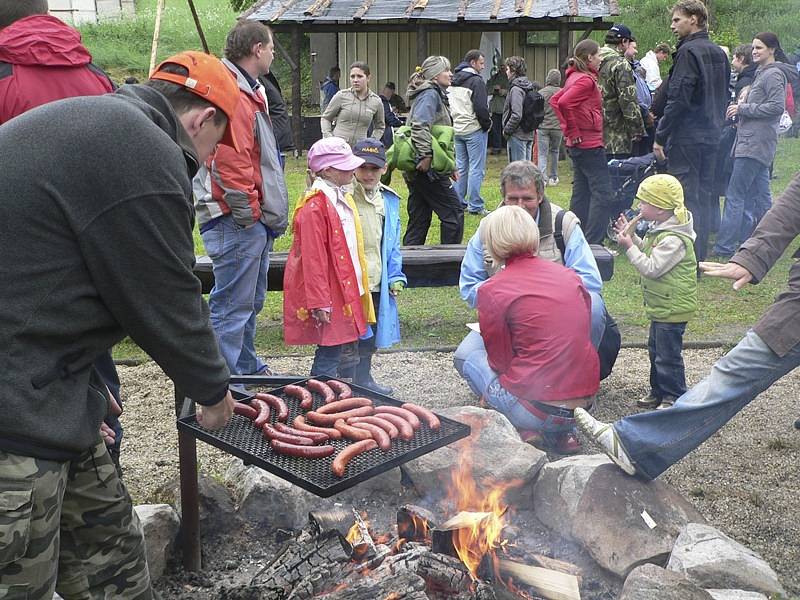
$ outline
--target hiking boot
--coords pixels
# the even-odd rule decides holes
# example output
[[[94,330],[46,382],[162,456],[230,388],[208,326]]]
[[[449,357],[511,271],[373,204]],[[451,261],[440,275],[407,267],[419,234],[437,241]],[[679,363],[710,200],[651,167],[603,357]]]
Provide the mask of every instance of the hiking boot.
[[[637,400],[636,403],[637,408],[650,409],[658,407],[662,400],[655,396],[651,393],[644,397]]]
[[[612,424],[604,423],[595,419],[584,409],[577,407],[574,411],[574,417],[577,424],[580,429],[585,435],[599,444],[610,459],[620,468],[626,473],[630,475],[635,475],[636,470],[632,463],[630,458],[622,445],[617,433],[614,429]]]
[[[371,378],[367,380],[359,381],[354,382],[358,385],[376,393],[387,396],[391,396],[394,392],[393,388],[388,386],[384,386],[376,382]]]
[[[660,405],[657,408],[657,410],[667,409],[671,407],[675,404],[676,398],[672,396],[665,396],[661,401]]]

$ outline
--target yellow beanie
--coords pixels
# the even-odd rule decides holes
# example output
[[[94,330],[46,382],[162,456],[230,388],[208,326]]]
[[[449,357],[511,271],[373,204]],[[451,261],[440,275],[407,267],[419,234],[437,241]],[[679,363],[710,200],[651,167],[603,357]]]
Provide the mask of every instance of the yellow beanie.
[[[688,222],[688,214],[684,204],[684,196],[681,184],[674,176],[667,174],[656,174],[645,179],[640,185],[636,194],[636,201],[644,202],[662,209],[673,210],[680,224]]]

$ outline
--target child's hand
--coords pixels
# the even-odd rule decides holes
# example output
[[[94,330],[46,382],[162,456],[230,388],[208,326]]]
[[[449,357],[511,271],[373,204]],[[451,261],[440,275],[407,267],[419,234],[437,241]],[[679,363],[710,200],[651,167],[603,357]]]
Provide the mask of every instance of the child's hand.
[[[621,231],[617,231],[617,242],[619,246],[626,250],[630,248],[634,244],[631,236],[625,232],[624,227]]]
[[[311,313],[312,317],[320,323],[331,323],[330,316],[330,312],[324,309],[314,309]]]
[[[623,233],[628,226],[629,222],[625,215],[621,213],[617,219],[614,224],[614,231],[618,234]]]
[[[389,287],[390,294],[395,297],[396,297],[404,290],[405,286],[402,281],[397,281],[390,284]]]

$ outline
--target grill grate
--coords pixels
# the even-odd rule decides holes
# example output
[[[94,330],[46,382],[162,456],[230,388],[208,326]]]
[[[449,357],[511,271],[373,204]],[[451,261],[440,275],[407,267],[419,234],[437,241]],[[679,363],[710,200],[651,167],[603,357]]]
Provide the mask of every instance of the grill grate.
[[[412,440],[407,441],[395,438],[388,453],[377,448],[359,455],[349,461],[344,478],[335,477],[331,470],[333,459],[344,448],[354,442],[347,440],[331,440],[326,442],[336,448],[334,456],[318,459],[297,458],[280,454],[273,451],[260,429],[253,426],[251,421],[244,416],[234,414],[227,426],[214,432],[199,426],[194,415],[178,419],[178,428],[191,435],[242,459],[248,464],[253,464],[321,497],[328,497],[411,460],[469,435],[470,427],[437,414],[441,422],[441,428],[435,432],[423,424]],[[285,394],[282,388],[270,389],[268,384],[258,391],[271,393],[285,400],[289,408],[289,425],[297,415],[305,413],[299,406],[299,400]],[[378,394],[356,385],[351,385],[355,396],[363,396],[372,399],[375,405],[391,405],[398,406],[402,403],[389,397]],[[313,391],[314,409],[324,405],[321,396]],[[274,424],[277,420],[277,416],[273,410],[269,421]],[[261,382],[256,378],[247,378],[250,382],[257,385]],[[303,385],[304,381],[297,381],[297,385]],[[324,381],[329,378],[317,377]]]

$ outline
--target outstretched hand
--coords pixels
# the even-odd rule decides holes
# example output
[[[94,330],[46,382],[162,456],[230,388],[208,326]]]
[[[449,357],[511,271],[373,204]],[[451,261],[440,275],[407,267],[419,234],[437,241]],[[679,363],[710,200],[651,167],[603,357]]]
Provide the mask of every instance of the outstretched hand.
[[[753,279],[753,275],[745,268],[735,263],[730,262],[726,263],[706,262],[700,262],[698,266],[702,272],[710,276],[726,278],[735,280],[732,286],[734,290],[738,291]]]

